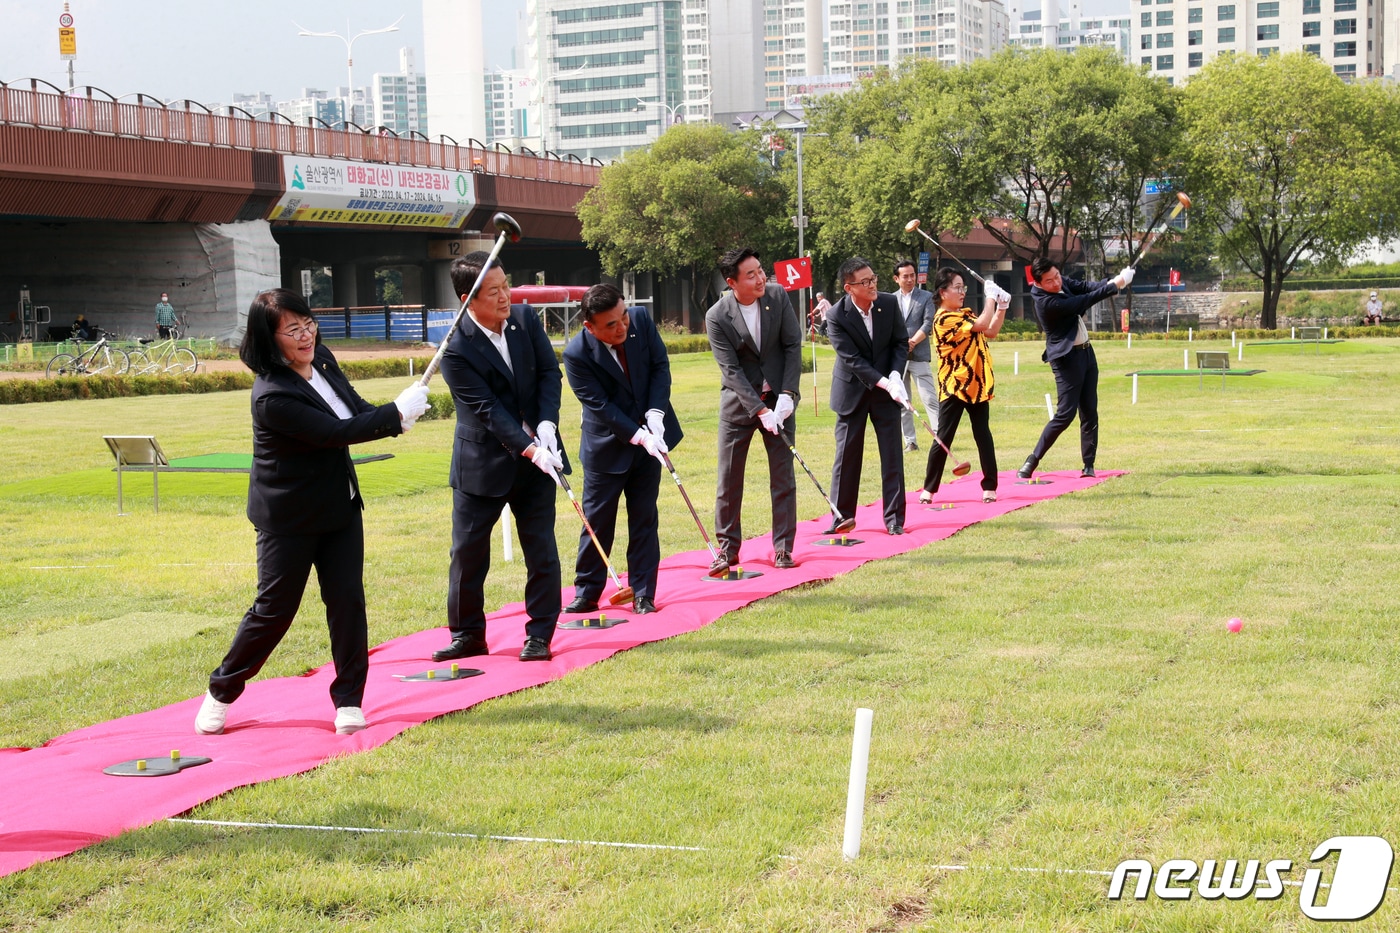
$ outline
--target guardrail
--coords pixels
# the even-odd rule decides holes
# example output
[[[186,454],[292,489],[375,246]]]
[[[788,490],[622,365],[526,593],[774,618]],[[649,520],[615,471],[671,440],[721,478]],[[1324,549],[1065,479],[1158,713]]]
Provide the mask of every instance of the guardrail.
[[[462,145],[443,135],[437,143],[426,138],[402,137],[389,132],[355,132],[293,123],[284,117],[262,120],[248,116],[216,114],[195,101],[170,106],[143,95],[137,104],[92,95],[94,88],[78,89],[86,94],[41,90],[41,79],[25,79],[26,88],[0,82],[0,123],[179,143],[277,152],[296,155],[431,167],[455,171],[478,171],[504,176],[587,186],[597,185],[601,166],[571,159],[523,155],[482,146]]]

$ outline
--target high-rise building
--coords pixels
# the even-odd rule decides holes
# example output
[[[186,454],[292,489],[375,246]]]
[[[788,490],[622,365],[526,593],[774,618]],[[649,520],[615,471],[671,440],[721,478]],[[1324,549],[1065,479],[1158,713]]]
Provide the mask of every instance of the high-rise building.
[[[375,73],[372,84],[375,123],[403,136],[413,131],[428,136],[428,108],[426,88],[426,76],[417,72],[413,48],[401,48],[400,53],[400,71],[396,74]]]
[[[549,150],[582,158],[615,159],[626,150],[653,142],[670,123],[682,118],[686,103],[683,81],[682,0],[644,0],[626,3],[593,0],[529,0],[531,55],[540,82],[543,146]]]
[[[536,83],[525,70],[494,70],[485,74],[486,135],[483,140],[488,144],[502,143],[512,148],[523,145],[535,150],[539,145],[539,128],[535,125],[538,109],[534,98]]]
[[[345,87],[337,87],[334,92],[311,88],[303,88],[299,97],[277,102],[268,108],[298,124],[318,121],[342,129],[347,122],[363,128],[371,126],[373,113],[370,88],[357,88],[352,91]],[[267,95],[253,96],[234,94],[233,104],[248,110],[248,104],[262,108],[268,104]]]
[[[1171,4],[1150,6],[1147,2],[1135,2],[1131,43],[1133,59],[1170,82],[1180,84],[1222,52],[1251,53],[1262,56],[1301,51],[1317,56],[1345,80],[1381,75],[1385,65],[1377,50],[1384,42],[1383,14],[1386,0],[1206,0],[1185,0],[1182,10]]]
[[[763,0],[763,27],[765,58],[764,69],[765,96],[762,109],[775,109],[783,107],[787,101],[788,87],[825,74],[823,33],[824,29],[822,0]]]
[[[1061,14],[1055,36],[1056,46],[1063,51],[1085,46],[1101,46],[1115,49],[1126,59],[1131,60],[1131,20],[1127,17],[1111,17],[1081,18],[1079,0],[1071,0],[1065,13]],[[1040,9],[1020,11],[1020,0],[1012,0],[1008,9],[1011,20],[1010,45],[1025,48],[1040,48],[1046,45],[1045,17],[1050,11],[1044,3]]]
[[[1008,43],[1010,19],[1002,0],[833,0],[830,6],[829,47],[830,72],[834,75],[848,74],[858,77],[871,74],[880,66],[891,66],[910,58],[932,58],[946,65],[964,64],[994,54]]]
[[[428,101],[428,121],[434,135],[446,135],[464,145],[471,139],[481,140],[485,135],[483,22],[481,12],[481,0],[423,0],[424,66],[427,87],[431,89]]]

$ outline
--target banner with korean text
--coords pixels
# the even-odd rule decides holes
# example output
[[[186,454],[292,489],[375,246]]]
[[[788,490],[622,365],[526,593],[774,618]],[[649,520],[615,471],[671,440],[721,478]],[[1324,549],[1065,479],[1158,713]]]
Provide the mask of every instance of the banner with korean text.
[[[268,220],[358,225],[394,225],[460,229],[476,204],[474,181],[470,173],[410,166],[390,165],[284,155],[284,193],[271,210]]]

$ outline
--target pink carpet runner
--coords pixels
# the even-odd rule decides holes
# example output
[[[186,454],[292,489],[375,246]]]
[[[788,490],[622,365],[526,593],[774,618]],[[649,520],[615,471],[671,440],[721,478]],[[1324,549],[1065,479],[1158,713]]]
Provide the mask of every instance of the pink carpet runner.
[[[697,630],[731,611],[788,588],[846,573],[872,560],[900,554],[948,537],[965,527],[1035,503],[1092,486],[1120,473],[1106,472],[1087,480],[1074,473],[1047,473],[1048,485],[1020,485],[1012,472],[1001,474],[998,503],[982,504],[976,475],[943,486],[938,501],[956,506],[942,511],[920,506],[911,492],[904,536],[886,535],[878,504],[859,508],[855,532],[865,543],[852,547],[815,546],[830,518],[799,524],[793,570],[775,571],[770,538],[765,535],[743,544],[740,565],[764,575],[736,582],[707,582],[708,551],[675,554],[661,562],[657,612],[609,629],[557,631],[552,662],[519,663],[525,616],[522,602],[507,605],[489,617],[488,635],[493,654],[459,663],[485,670],[485,675],[443,684],[404,682],[394,677],[447,666],[430,662],[430,653],[446,643],[445,627],[424,631],[373,647],[364,711],[370,726],[354,736],[336,736],[328,686],[334,674],[329,664],[305,676],[254,681],[231,710],[222,736],[196,736],[192,726],[200,698],[98,724],[54,738],[39,749],[0,749],[0,875],[5,875],[188,810],[234,788],[307,771],[332,758],[378,747],[408,728],[496,697],[542,684],[636,646]],[[103,775],[103,767],[135,758],[168,758],[172,749],[213,762],[155,779]],[[749,523],[756,525],[768,512],[761,501],[749,505]],[[315,617],[314,599],[303,608]]]

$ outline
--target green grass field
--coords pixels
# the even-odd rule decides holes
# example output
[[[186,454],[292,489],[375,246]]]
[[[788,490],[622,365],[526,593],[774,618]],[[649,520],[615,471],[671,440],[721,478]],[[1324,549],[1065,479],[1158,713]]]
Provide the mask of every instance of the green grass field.
[[[1131,475],[973,527],[947,540],[760,603],[693,634],[640,648],[543,686],[420,726],[385,746],[302,775],[229,793],[187,815],[205,819],[700,846],[699,852],[482,841],[411,833],[376,835],[159,824],[0,880],[0,928],[16,930],[603,930],[848,931],[1294,930],[1309,926],[1294,886],[1276,900],[1108,901],[1105,874],[1125,860],[1291,858],[1299,882],[1315,845],[1335,835],[1378,835],[1400,844],[1400,659],[1394,612],[1400,601],[1400,340],[1356,340],[1302,353],[1287,347],[1246,348],[1244,364],[1267,372],[1241,379],[1143,378],[1134,406],[1127,371],[1180,367],[1183,341],[1101,344],[1101,467]],[[115,481],[101,434],[156,434],[171,457],[251,450],[247,392],[7,406],[0,434],[0,745],[35,745],[75,727],[199,695],[254,593],[253,533],[244,516],[244,476],[167,475],[152,515],[149,477],[128,477],[126,517],[116,516]],[[444,624],[451,499],[445,482],[452,424],[425,421],[406,436],[357,449],[396,457],[359,468],[365,491],[371,637],[375,642]],[[999,345],[993,423],[1002,470],[1018,467],[1044,423],[1053,380],[1036,343]],[[687,433],[675,463],[708,523],[713,489],[718,377],[707,354],[675,357],[676,403]],[[862,857],[846,863],[840,851],[854,709],[875,711]],[[315,594],[263,676],[292,675],[330,661],[323,617]],[[808,374],[798,409],[799,449],[828,482],[834,420],[825,403],[829,356],[821,365],[820,413],[814,417]],[[678,494],[662,484],[663,553],[703,546]],[[766,471],[754,456],[746,496],[748,534],[769,528]],[[524,567],[500,562],[499,535],[487,606],[520,599]],[[560,496],[558,536],[567,569],[578,534],[577,518]],[[1050,470],[1078,467],[1076,426],[1042,464]],[[1360,930],[1400,927],[1400,896],[1394,892]],[[799,475],[801,518],[822,515],[825,503]],[[873,437],[869,437],[862,502],[879,496]],[[921,483],[928,440],[905,461],[909,489]],[[402,380],[360,383],[366,398],[392,399]],[[578,405],[566,393],[565,435],[573,447]],[[973,454],[966,426],[953,449]]]

